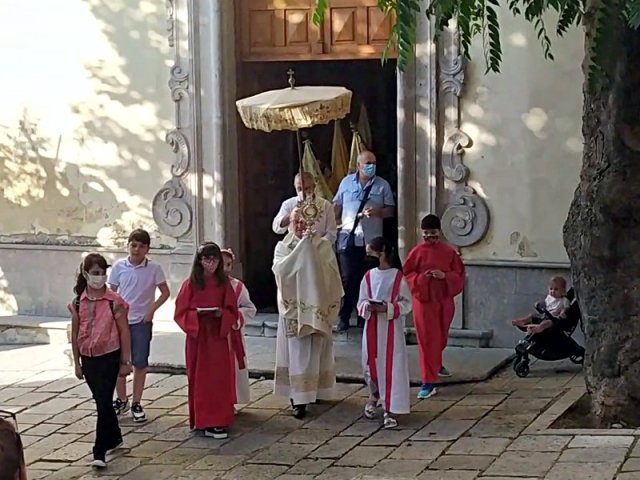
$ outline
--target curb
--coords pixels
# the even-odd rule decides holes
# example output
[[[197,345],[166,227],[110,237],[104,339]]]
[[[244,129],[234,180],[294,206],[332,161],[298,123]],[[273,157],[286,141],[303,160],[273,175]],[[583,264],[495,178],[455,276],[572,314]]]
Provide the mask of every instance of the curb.
[[[462,380],[456,380],[454,377],[441,379],[435,384],[440,386],[445,385],[450,385],[474,383],[486,381],[502,370],[512,362],[515,357],[515,354],[498,363],[486,375],[472,379]],[[181,365],[157,363],[151,363],[149,366],[149,373],[156,373],[178,375],[186,375],[186,367]],[[359,375],[341,374],[336,374],[336,383],[365,384],[363,377]],[[249,369],[249,377],[253,379],[260,379],[273,380],[274,376],[273,370],[257,369]],[[417,387],[421,385],[421,382],[412,380],[410,383],[412,387]]]

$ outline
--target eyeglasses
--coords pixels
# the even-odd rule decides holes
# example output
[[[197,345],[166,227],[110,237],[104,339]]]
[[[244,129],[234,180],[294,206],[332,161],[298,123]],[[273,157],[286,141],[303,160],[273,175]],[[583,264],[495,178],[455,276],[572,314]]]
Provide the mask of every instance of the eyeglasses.
[[[4,410],[0,410],[0,418],[3,419],[10,421],[13,425],[16,431],[17,434],[18,431],[18,424],[16,415],[12,412]]]

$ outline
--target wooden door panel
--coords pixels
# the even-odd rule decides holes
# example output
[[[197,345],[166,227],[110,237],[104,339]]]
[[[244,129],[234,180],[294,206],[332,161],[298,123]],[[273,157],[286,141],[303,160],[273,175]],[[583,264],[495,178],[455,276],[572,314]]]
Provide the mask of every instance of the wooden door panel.
[[[377,0],[330,0],[322,25],[318,27],[313,24],[312,17],[315,6],[315,0],[240,0],[237,12],[242,48],[242,60],[247,61],[317,60],[330,59],[351,59],[379,57],[386,47],[391,30],[392,20],[377,8]],[[390,56],[394,56],[394,52],[390,52]]]

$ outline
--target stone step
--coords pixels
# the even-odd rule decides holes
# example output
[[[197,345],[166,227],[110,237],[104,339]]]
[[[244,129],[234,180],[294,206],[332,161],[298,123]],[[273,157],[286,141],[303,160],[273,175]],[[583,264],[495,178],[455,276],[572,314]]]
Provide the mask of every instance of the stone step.
[[[16,315],[12,316],[0,316],[0,345],[68,344],[70,340],[70,319],[63,317],[52,317]],[[493,331],[456,329],[450,330],[448,346],[481,348],[490,347]],[[254,319],[245,325],[245,335],[251,337],[277,337],[278,314],[258,314]],[[352,327],[346,332],[333,332],[334,343],[360,343],[362,336],[362,328]],[[154,331],[163,332],[175,332],[180,331],[174,323],[167,320],[154,321]],[[407,345],[417,345],[415,327],[407,327],[405,330]]]

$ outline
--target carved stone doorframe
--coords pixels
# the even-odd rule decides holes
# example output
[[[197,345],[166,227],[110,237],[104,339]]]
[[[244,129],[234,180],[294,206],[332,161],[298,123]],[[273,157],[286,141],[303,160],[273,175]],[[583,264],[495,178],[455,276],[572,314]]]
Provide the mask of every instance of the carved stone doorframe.
[[[153,214],[160,231],[177,239],[176,253],[192,253],[197,245],[206,240],[214,241],[221,246],[239,250],[238,201],[238,159],[235,119],[235,74],[236,70],[234,22],[228,20],[234,18],[233,0],[167,0],[169,45],[174,49],[174,63],[170,70],[169,90],[175,105],[175,129],[167,133],[167,141],[176,155],[171,171],[172,176],[157,193],[153,201]]]

